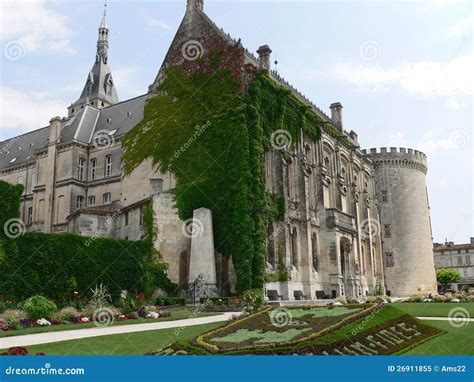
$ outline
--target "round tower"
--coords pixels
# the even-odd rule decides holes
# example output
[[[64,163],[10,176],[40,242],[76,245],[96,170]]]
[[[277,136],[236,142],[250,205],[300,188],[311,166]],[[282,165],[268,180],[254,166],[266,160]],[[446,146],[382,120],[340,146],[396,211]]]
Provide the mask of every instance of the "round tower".
[[[363,152],[372,160],[375,171],[375,186],[380,212],[380,229],[383,242],[383,256],[384,272],[387,294],[394,296],[407,296],[419,293],[435,292],[437,287],[434,263],[431,227],[428,196],[426,184],[427,158],[425,154],[417,150],[391,147],[391,148],[372,149],[368,152]]]

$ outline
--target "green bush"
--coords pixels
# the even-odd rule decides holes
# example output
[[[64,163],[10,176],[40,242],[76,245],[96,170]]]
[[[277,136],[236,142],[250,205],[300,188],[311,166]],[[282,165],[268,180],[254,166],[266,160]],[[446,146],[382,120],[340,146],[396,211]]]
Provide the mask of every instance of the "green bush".
[[[122,289],[137,292],[144,290],[144,285],[150,283],[167,291],[174,286],[166,277],[164,268],[159,269],[155,266],[150,272],[149,258],[152,246],[151,241],[131,241],[101,238],[90,238],[73,234],[49,234],[33,233],[26,233],[16,240],[17,250],[10,250],[0,262],[0,289],[4,294],[6,299],[17,300],[22,300],[30,296],[30,291],[34,290],[52,299],[60,305],[69,305],[76,300],[76,292],[86,298],[91,296],[90,288],[102,283],[108,290],[113,300],[117,300]],[[10,278],[12,274],[16,276]]]
[[[79,315],[79,312],[73,307],[66,307],[62,309],[56,314],[56,316],[57,318],[64,321],[68,321],[69,319],[78,315]]]
[[[261,309],[265,303],[264,294],[262,289],[253,289],[245,292],[242,297],[243,301],[244,310],[246,314],[250,314],[255,312]]]
[[[57,309],[56,305],[51,301],[44,297],[40,295],[35,295],[35,296],[28,298],[23,305],[24,310],[27,312],[28,318],[32,319],[49,318],[53,316],[56,313]]]
[[[180,305],[183,306],[186,304],[186,298],[182,297],[160,297],[156,299],[156,304],[160,306]]]

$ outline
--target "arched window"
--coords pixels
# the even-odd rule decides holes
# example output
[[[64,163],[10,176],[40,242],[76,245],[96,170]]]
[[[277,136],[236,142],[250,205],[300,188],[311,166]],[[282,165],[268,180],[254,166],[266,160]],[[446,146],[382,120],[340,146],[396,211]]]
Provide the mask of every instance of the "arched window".
[[[292,264],[294,267],[298,267],[298,240],[297,229],[293,228],[290,235],[291,251],[291,258]]]
[[[317,272],[319,272],[320,268],[319,261],[319,255],[317,238],[317,234],[315,233],[313,233],[311,237],[312,258],[312,262],[314,270]]]

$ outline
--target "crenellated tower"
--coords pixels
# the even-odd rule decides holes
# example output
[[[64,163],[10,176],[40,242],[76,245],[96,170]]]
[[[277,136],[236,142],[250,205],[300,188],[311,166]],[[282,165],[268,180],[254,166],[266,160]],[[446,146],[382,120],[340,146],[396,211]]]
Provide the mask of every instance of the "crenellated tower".
[[[429,204],[426,184],[427,158],[425,154],[419,151],[411,149],[391,147],[390,149],[383,148],[379,150],[372,148],[369,152],[363,151],[372,161],[375,169],[375,187],[380,213],[380,229],[383,242],[383,256],[384,272],[387,292],[394,296],[407,296],[422,292],[436,292],[436,280],[433,256],[433,251]]]

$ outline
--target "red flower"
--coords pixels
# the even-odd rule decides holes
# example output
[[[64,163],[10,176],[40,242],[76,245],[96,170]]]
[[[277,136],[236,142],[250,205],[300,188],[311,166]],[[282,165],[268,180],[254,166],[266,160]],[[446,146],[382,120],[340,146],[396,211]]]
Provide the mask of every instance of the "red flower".
[[[141,292],[137,293],[136,297],[139,299],[143,299],[145,297],[145,293],[144,292]]]

